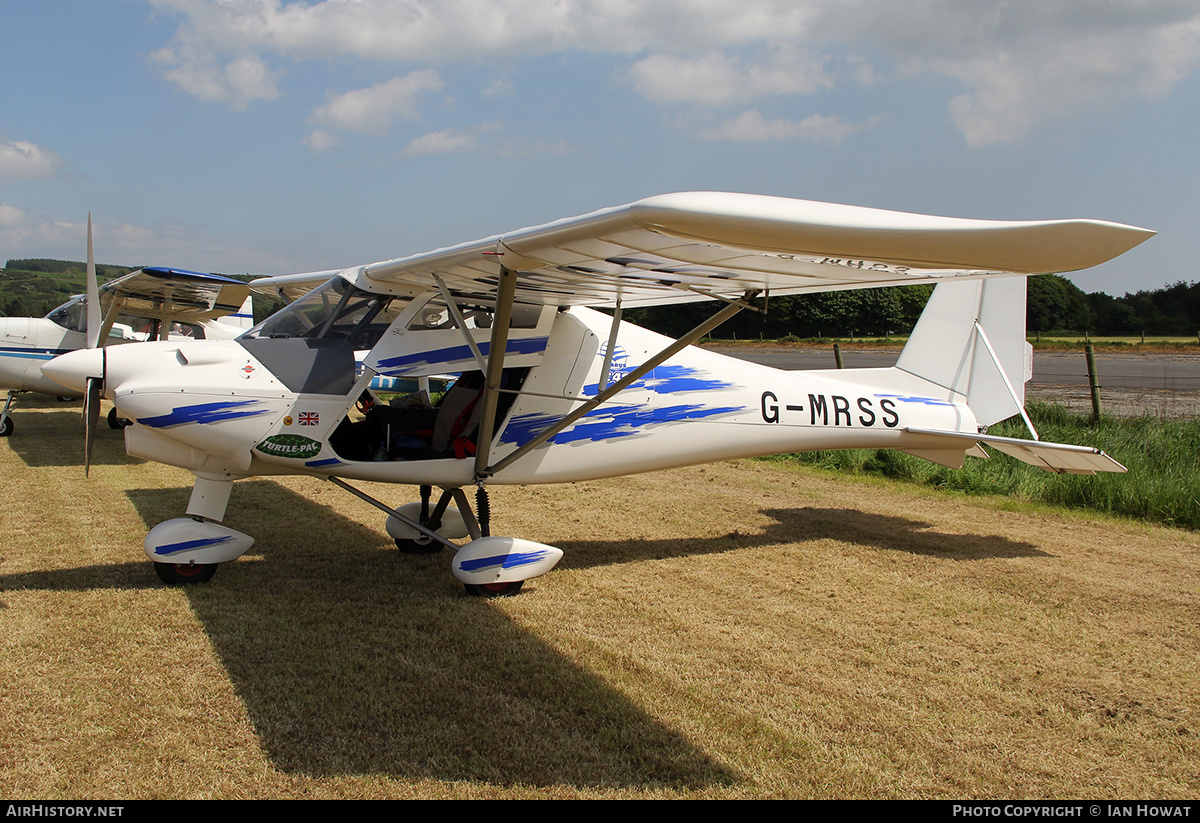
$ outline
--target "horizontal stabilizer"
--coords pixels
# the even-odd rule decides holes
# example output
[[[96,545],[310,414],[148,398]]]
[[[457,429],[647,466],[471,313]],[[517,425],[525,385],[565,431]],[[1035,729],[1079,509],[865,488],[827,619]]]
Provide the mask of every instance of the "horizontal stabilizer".
[[[937,464],[956,469],[961,469],[965,461],[965,456],[969,455],[983,459],[989,459],[989,454],[977,443],[973,444],[959,443],[951,443],[952,448],[932,449],[901,449],[903,452]]]
[[[1002,437],[984,434],[908,428],[907,432],[918,435],[943,437],[948,441],[973,441],[983,443],[1033,466],[1057,473],[1092,474],[1099,472],[1126,472],[1126,468],[1100,450],[1091,447]]]

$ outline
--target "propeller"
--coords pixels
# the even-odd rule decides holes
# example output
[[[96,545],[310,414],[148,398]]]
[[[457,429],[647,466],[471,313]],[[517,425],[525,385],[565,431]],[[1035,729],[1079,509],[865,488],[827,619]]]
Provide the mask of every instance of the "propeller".
[[[86,319],[86,347],[90,349],[97,346],[102,323],[98,288],[93,249],[92,220],[89,210],[87,224],[86,301],[87,314]]]
[[[85,477],[89,476],[95,437],[100,411],[100,402],[103,391],[104,377],[87,377],[84,411],[85,433]],[[102,348],[102,373],[106,371],[106,351]]]
[[[87,226],[86,299],[86,347],[90,349],[98,347],[102,323],[97,279],[94,258],[91,214],[89,210]],[[89,476],[96,430],[98,422],[106,372],[107,359],[105,350],[101,347],[102,355],[101,375],[87,378],[84,409],[85,437],[85,477]]]

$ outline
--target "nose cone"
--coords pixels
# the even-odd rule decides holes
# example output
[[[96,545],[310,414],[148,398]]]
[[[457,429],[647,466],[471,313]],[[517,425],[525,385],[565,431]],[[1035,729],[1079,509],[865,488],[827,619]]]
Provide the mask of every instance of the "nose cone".
[[[86,382],[89,377],[104,377],[104,349],[83,349],[61,355],[42,365],[42,373],[48,378],[68,388],[84,393],[87,389]]]

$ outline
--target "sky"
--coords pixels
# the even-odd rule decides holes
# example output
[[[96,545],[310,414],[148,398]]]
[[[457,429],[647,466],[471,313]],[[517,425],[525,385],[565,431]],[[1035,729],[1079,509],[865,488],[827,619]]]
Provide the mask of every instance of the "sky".
[[[1086,291],[1128,292],[1199,280],[1193,247],[1200,228],[1200,4],[1194,0],[576,0],[3,0],[4,66],[0,87],[0,261],[28,257],[83,259],[87,213],[94,215],[96,256],[101,263],[164,266],[227,273],[280,274],[346,267],[408,255],[678,190],[738,191],[949,216],[1007,220],[1093,218],[1144,226],[1160,234],[1120,258],[1070,278]]]

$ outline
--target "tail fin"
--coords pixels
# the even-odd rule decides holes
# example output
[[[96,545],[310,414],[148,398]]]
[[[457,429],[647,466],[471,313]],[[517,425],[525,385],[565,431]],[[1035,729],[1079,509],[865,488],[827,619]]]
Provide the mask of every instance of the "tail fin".
[[[988,426],[1024,411],[1024,384],[1032,375],[1032,348],[1025,339],[1026,277],[1003,277],[970,281],[944,282],[937,285],[897,363],[898,368],[963,395],[981,426]]]
[[[226,325],[242,329],[249,329],[254,325],[253,314],[253,295],[248,295],[241,307],[235,314],[230,315],[220,318],[220,322]]]

